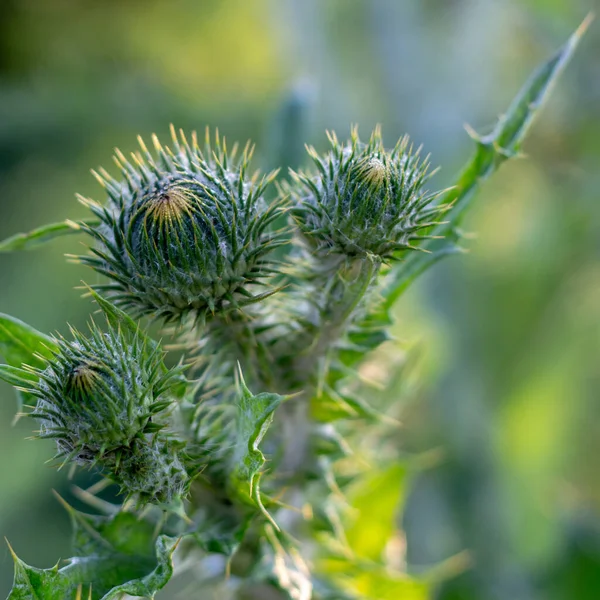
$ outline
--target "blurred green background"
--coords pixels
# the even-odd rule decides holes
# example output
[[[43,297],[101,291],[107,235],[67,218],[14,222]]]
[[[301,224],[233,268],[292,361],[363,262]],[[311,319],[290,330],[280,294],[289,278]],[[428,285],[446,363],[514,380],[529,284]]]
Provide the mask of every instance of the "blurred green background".
[[[587,0],[1,0],[0,5],[0,238],[52,221],[85,216],[73,193],[101,197],[88,168],[111,164],[111,148],[134,149],[136,133],[166,135],[170,121],[186,130],[216,125],[230,140],[252,138],[258,145],[257,167],[297,166],[304,161],[303,142],[325,148],[324,128],[334,128],[342,138],[356,122],[365,137],[378,121],[390,146],[405,131],[444,167],[434,183],[444,187],[472,150],[464,122],[485,133],[534,67],[564,41],[595,3]],[[419,370],[399,443],[407,458],[431,457],[403,491],[405,510],[401,518],[407,543],[397,549],[410,572],[421,573],[458,554],[469,566],[460,574],[436,586],[431,596],[439,600],[575,600],[600,598],[600,401],[600,24],[595,23],[526,143],[527,159],[509,163],[485,187],[465,225],[477,234],[469,255],[452,258],[424,277],[400,302],[396,334],[419,348]],[[16,404],[9,386],[0,385],[0,530],[26,562],[45,568],[69,554],[69,524],[50,489],[70,498],[68,477],[43,463],[52,453],[51,443],[26,441],[32,423],[22,421],[11,427]],[[71,237],[29,254],[0,255],[0,309],[44,331],[65,331],[68,322],[82,327],[91,307],[74,288],[82,280],[94,282],[92,273],[64,261],[63,253],[80,251],[80,240]],[[0,598],[10,590],[13,564],[6,549],[0,549]]]

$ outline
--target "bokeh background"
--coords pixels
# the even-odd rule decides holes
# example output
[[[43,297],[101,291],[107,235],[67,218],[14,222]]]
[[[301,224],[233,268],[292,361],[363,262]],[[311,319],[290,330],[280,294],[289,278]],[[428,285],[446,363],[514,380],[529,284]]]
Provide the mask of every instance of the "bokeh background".
[[[406,131],[443,167],[435,184],[446,186],[472,149],[463,124],[486,132],[533,68],[565,40],[596,2],[586,0],[1,0],[0,5],[0,238],[52,221],[85,216],[73,192],[100,197],[88,168],[110,163],[112,148],[134,149],[136,133],[166,135],[170,121],[187,130],[215,125],[232,140],[252,138],[258,145],[257,167],[302,165],[304,141],[325,148],[324,129],[333,127],[343,137],[356,122],[365,136],[379,122],[389,145]],[[439,600],[589,600],[600,598],[600,188],[600,23],[594,24],[525,145],[527,158],[507,164],[484,188],[465,225],[478,236],[469,242],[471,253],[440,264],[411,289],[398,305],[396,334],[418,353],[418,376],[406,404],[406,425],[399,440],[412,474],[401,481],[407,570],[423,574],[457,556],[465,558],[454,576],[434,586],[430,596]],[[24,440],[32,426],[28,421],[10,427],[16,405],[10,387],[0,385],[0,531],[27,563],[47,567],[69,554],[69,524],[50,489],[70,497],[68,478],[43,463],[52,455],[51,443]],[[65,331],[67,322],[83,327],[91,306],[74,287],[93,274],[64,261],[63,253],[80,251],[80,240],[71,237],[30,253],[0,256],[0,311],[19,317],[42,331]],[[13,564],[6,549],[0,549],[0,598],[10,590]]]

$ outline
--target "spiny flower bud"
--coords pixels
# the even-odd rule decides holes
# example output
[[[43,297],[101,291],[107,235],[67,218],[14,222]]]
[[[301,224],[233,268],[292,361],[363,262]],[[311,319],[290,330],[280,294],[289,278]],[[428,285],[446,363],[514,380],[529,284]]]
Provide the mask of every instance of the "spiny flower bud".
[[[136,496],[139,504],[145,504],[149,502],[167,504],[186,495],[192,480],[184,463],[186,458],[177,446],[172,440],[155,437],[151,439],[135,440],[132,449],[122,456],[120,461],[110,467],[114,478],[121,486],[121,491],[129,495]]]
[[[89,466],[96,465],[131,495],[136,494],[141,501],[169,501],[184,491],[189,479],[175,448],[175,441],[162,431],[166,425],[166,413],[174,401],[167,396],[181,381],[181,368],[167,370],[159,347],[138,330],[134,333],[109,326],[107,332],[103,332],[92,322],[88,338],[72,328],[73,342],[60,338],[56,340],[56,349],[44,368],[28,370],[37,376],[37,382],[27,391],[37,397],[37,403],[30,415],[41,423],[38,437],[55,439],[58,451],[55,457],[64,464],[68,462]]]
[[[333,150],[322,157],[312,148],[307,149],[317,169],[312,173],[292,173],[294,183],[288,188],[295,203],[291,213],[312,252],[325,256],[335,254],[355,256],[375,255],[385,260],[397,258],[400,251],[415,248],[415,242],[426,238],[425,230],[437,224],[436,220],[442,209],[431,204],[438,194],[425,192],[423,188],[430,176],[428,159],[421,160],[418,151],[414,152],[407,137],[402,138],[390,153],[384,149],[380,129],[376,128],[367,144],[361,143],[355,127],[348,142],[340,143],[334,133],[327,133]]]
[[[86,228],[98,241],[92,256],[78,257],[81,261],[108,277],[112,282],[95,288],[108,292],[114,302],[139,316],[148,315],[168,321],[178,320],[190,313],[200,321],[208,314],[239,308],[262,299],[271,292],[255,295],[252,288],[273,272],[268,255],[281,242],[270,227],[280,211],[281,202],[268,205],[264,199],[265,190],[277,174],[247,177],[252,150],[248,145],[237,159],[237,145],[230,154],[217,132],[215,148],[211,147],[207,132],[205,149],[200,149],[194,132],[190,144],[182,131],[178,136],[172,127],[173,148],[163,147],[154,135],[155,156],[150,153],[140,137],[141,153],[132,154],[133,162],[129,162],[118,150],[115,159],[124,179],[119,183],[103,171],[96,175],[109,194],[106,207],[88,199],[80,198],[100,219],[101,225]]]

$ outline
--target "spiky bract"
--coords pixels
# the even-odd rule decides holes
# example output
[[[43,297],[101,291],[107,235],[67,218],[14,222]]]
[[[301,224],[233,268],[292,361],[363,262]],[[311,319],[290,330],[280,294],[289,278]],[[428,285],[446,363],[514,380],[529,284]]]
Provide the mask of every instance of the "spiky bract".
[[[130,452],[123,455],[121,461],[112,467],[113,477],[120,484],[122,492],[136,497],[140,505],[150,502],[168,504],[177,499],[183,498],[187,494],[192,480],[186,467],[187,457],[173,440],[156,438],[136,440]]]
[[[252,151],[248,145],[237,159],[237,146],[230,154],[217,134],[213,149],[207,133],[205,149],[201,149],[194,133],[189,143],[181,130],[178,136],[172,127],[173,148],[165,147],[153,136],[155,156],[150,153],[140,137],[141,153],[132,154],[133,162],[129,162],[118,150],[115,159],[124,179],[120,183],[103,171],[96,176],[108,192],[108,202],[104,207],[92,200],[80,198],[99,217],[101,224],[87,229],[98,241],[90,256],[79,257],[81,261],[108,277],[112,282],[95,287],[108,292],[115,302],[138,316],[147,315],[169,321],[177,321],[189,313],[201,321],[206,315],[238,308],[263,298],[265,294],[254,295],[253,287],[273,272],[268,255],[280,242],[270,227],[280,211],[281,203],[266,204],[263,195],[276,174],[249,177],[247,172]]]
[[[166,414],[175,401],[167,395],[181,382],[181,368],[168,369],[164,366],[162,350],[141,333],[131,334],[110,327],[104,333],[92,322],[89,337],[72,328],[73,340],[56,339],[57,348],[45,368],[29,369],[39,379],[27,391],[37,397],[37,403],[30,415],[40,422],[39,437],[55,439],[58,451],[55,458],[63,464],[70,462],[82,465],[97,465],[129,495],[136,494],[141,501],[169,501],[183,491],[189,479],[175,448],[175,443],[164,431]]]
[[[390,153],[384,149],[380,128],[376,128],[367,144],[361,142],[354,127],[349,141],[341,144],[334,133],[327,134],[333,149],[323,157],[312,148],[307,148],[317,170],[310,173],[292,173],[293,181],[290,190],[294,203],[292,214],[309,247],[318,255],[325,257],[335,254],[355,257],[374,255],[384,260],[396,259],[401,251],[415,248],[418,241],[426,237],[427,229],[436,224],[441,209],[432,205],[437,194],[424,191],[424,185],[431,176],[428,159],[421,160],[418,151],[414,151],[407,137],[403,137]]]

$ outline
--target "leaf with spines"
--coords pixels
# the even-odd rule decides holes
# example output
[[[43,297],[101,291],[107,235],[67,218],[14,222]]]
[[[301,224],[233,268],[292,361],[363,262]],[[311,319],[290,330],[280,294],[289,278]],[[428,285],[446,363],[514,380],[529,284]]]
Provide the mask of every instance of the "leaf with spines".
[[[85,584],[91,585],[95,596],[107,600],[120,597],[125,593],[135,596],[152,596],[167,583],[173,574],[172,555],[178,543],[178,539],[155,535],[155,525],[142,519],[138,515],[122,511],[108,517],[86,515],[67,506],[73,524],[74,534],[74,546],[73,551],[76,557],[69,560],[69,564],[61,570],[66,575]]]
[[[7,600],[75,600],[79,583],[72,583],[67,576],[60,572],[58,564],[49,569],[37,569],[26,564],[15,554],[11,546],[9,545],[14,564],[14,577],[13,586]]]
[[[380,309],[384,311],[390,308],[396,300],[419,275],[445,257],[463,251],[457,244],[461,236],[458,228],[481,184],[497,171],[504,162],[518,156],[523,142],[530,128],[560,75],[570,60],[593,18],[590,14],[563,46],[534,72],[522,88],[490,134],[482,135],[469,131],[477,146],[475,153],[462,170],[453,186],[440,197],[438,205],[450,208],[444,217],[447,222],[434,228],[432,234],[442,236],[443,240],[432,240],[425,244],[428,254],[406,256],[406,261],[396,266],[389,274],[382,292],[384,300]]]
[[[378,291],[379,298],[364,317],[353,326],[358,335],[370,333],[382,336],[391,323],[389,312],[396,301],[420,275],[446,257],[464,252],[459,243],[461,234],[458,228],[481,184],[498,170],[501,164],[518,155],[522,144],[536,116],[549,96],[553,86],[574,53],[593,17],[588,16],[563,47],[539,67],[528,80],[490,134],[482,136],[470,132],[477,145],[475,153],[458,176],[454,186],[440,196],[436,205],[447,210],[444,215],[444,222],[432,228],[429,234],[440,237],[424,241],[422,247],[428,252],[406,253],[402,261],[394,264],[384,275]],[[340,376],[345,369],[357,363],[343,348],[339,356],[341,365]],[[367,341],[365,354],[379,345],[376,336]]]
[[[115,600],[126,594],[134,596],[153,597],[156,592],[164,587],[173,574],[172,556],[179,540],[162,535],[156,538],[154,525],[129,512],[120,512],[108,517],[85,515],[63,502],[71,517],[74,531],[74,557],[68,560],[68,564],[60,569],[58,565],[50,569],[38,569],[27,565],[13,553],[15,564],[15,576],[13,588],[7,600],[74,600],[81,597],[81,590],[91,589],[90,600]]]
[[[271,519],[263,505],[259,485],[263,467],[266,460],[259,446],[272,421],[275,410],[286,397],[271,393],[262,393],[255,395],[247,388],[240,368],[238,379],[236,430],[236,443],[232,457],[232,463],[231,484],[235,492],[242,498],[249,498],[270,521]]]

